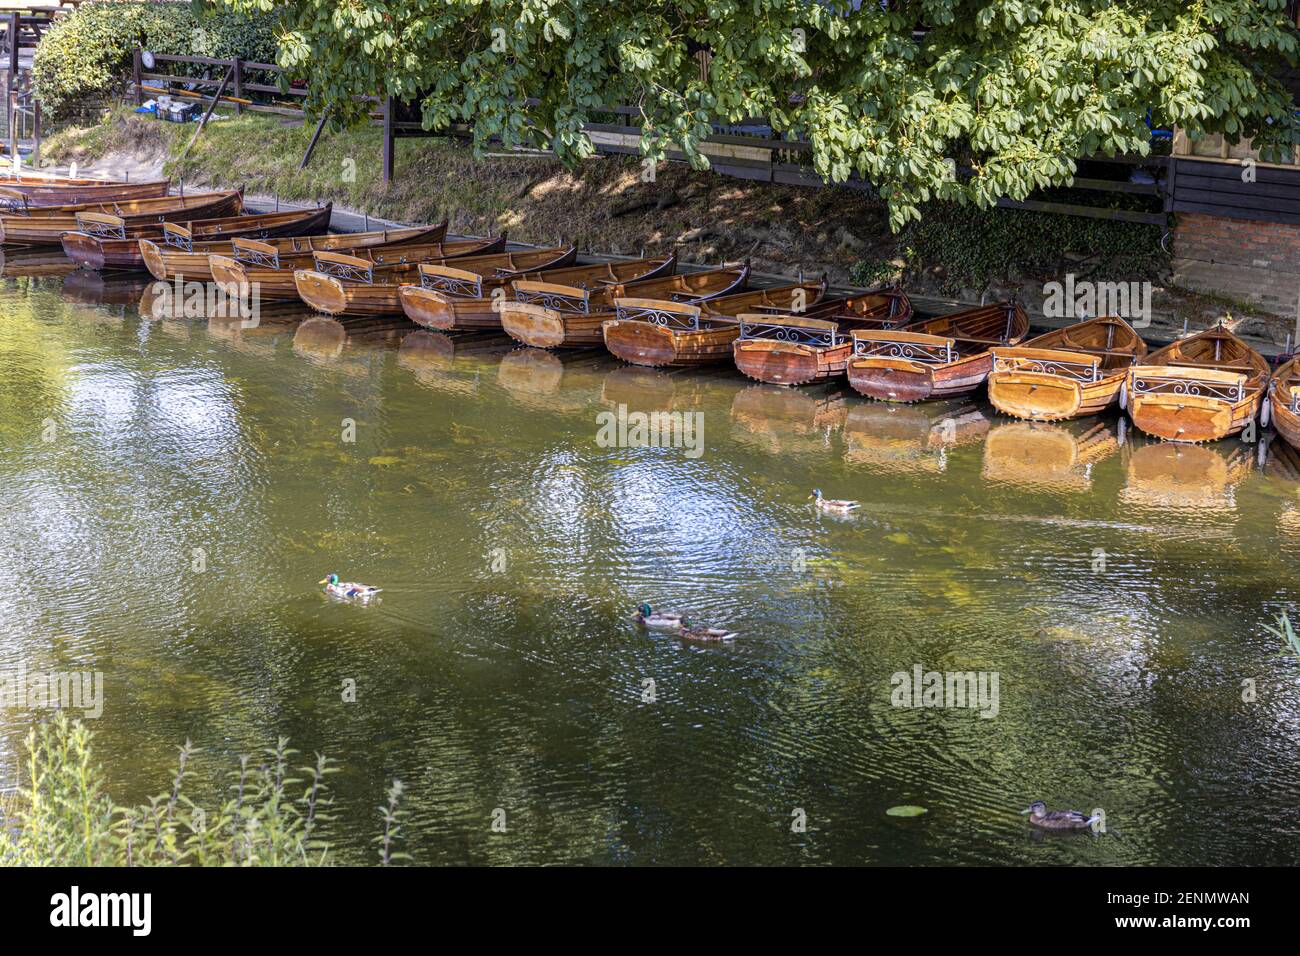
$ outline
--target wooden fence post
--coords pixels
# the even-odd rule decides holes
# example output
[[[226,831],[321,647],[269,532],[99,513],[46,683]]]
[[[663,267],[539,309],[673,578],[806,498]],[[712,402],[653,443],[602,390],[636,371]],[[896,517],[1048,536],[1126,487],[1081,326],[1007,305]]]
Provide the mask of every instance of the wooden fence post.
[[[392,96],[386,96],[384,101],[383,116],[383,141],[382,150],[383,182],[387,185],[393,179],[394,153],[393,100]]]
[[[143,102],[143,94],[141,89],[142,75],[141,49],[137,46],[133,55],[133,73],[134,95],[135,103],[137,107],[141,106]]]
[[[15,108],[14,97],[16,80],[19,64],[19,51],[20,15],[17,11],[11,14],[8,32],[10,43],[8,68],[6,86],[6,105],[7,129],[11,142],[11,154],[16,154],[16,137],[14,132]]]
[[[234,92],[234,96],[238,99],[243,99],[243,86],[242,63],[239,57],[235,57],[232,61]],[[243,109],[242,103],[235,102],[235,111],[236,115],[242,115]]]

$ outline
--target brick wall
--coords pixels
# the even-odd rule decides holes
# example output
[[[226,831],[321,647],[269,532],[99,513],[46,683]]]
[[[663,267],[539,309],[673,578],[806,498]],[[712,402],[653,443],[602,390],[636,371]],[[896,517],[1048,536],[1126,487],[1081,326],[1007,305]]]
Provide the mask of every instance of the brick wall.
[[[1295,317],[1300,301],[1300,225],[1245,220],[1198,213],[1179,213],[1173,237],[1175,283],[1191,290],[1217,294],[1250,302],[1277,315]]]

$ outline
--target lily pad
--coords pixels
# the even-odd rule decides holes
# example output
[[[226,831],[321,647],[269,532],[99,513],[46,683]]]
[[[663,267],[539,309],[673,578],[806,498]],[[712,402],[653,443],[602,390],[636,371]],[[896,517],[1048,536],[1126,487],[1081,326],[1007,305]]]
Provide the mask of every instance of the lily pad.
[[[915,817],[923,815],[928,812],[927,808],[913,805],[901,805],[889,808],[886,812],[887,815],[897,817]]]

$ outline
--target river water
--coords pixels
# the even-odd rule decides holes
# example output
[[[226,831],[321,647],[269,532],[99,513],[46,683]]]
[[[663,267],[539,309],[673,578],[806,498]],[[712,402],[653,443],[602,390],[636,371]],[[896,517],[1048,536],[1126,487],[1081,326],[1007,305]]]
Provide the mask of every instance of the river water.
[[[1300,664],[1265,627],[1300,600],[1300,469],[1295,458],[1238,441],[1178,450],[1124,432],[1115,418],[1057,426],[1014,423],[980,402],[891,408],[833,388],[790,390],[753,385],[730,369],[670,374],[626,367],[602,353],[546,354],[481,337],[451,339],[394,320],[343,324],[298,313],[265,314],[256,329],[221,319],[142,321],[137,306],[146,283],[9,263],[0,288],[0,666],[103,674],[103,712],[92,724],[113,797],[122,804],[167,791],[178,745],[194,741],[194,798],[215,803],[239,754],[258,754],[279,736],[340,761],[332,836],[344,861],[371,860],[384,788],[394,776],[406,786],[407,850],[421,863],[966,863],[1207,864],[1300,862]],[[701,416],[698,447],[607,447],[598,415],[658,411]],[[984,707],[898,707],[897,682],[918,672],[984,674]],[[642,600],[740,633],[729,645],[696,644],[639,630],[629,618]],[[1039,797],[1055,807],[1105,811],[1106,833],[1037,835],[1017,812]],[[17,785],[21,737],[39,711],[0,708],[0,787]],[[368,606],[329,599],[315,582],[329,572],[384,588]],[[818,515],[807,500],[812,488],[864,503],[851,518]],[[923,817],[889,816],[900,805],[926,807]]]

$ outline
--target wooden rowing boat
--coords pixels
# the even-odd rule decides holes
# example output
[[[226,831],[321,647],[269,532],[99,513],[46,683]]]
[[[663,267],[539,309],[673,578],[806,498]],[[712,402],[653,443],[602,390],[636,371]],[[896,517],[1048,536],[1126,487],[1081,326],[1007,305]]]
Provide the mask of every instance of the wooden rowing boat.
[[[559,283],[549,274],[542,280],[522,279],[512,283],[514,296],[500,305],[501,326],[507,334],[523,344],[539,348],[600,346],[603,341],[602,324],[616,317],[611,290],[616,289],[618,294],[655,298],[672,293],[679,301],[694,302],[735,292],[737,284],[747,281],[746,269],[725,268],[694,274],[689,285],[675,281],[680,277],[670,274],[675,264],[675,257],[668,260],[644,260],[663,264],[638,276],[625,268],[610,281],[603,281],[595,288],[585,281],[579,286]],[[680,292],[685,286],[690,293]]]
[[[740,335],[733,343],[733,356],[737,367],[744,375],[762,382],[786,385],[800,385],[843,374],[853,348],[850,334],[857,330],[894,330],[908,325],[913,316],[910,300],[900,291],[887,291],[861,296],[820,301],[810,312],[799,315],[744,314],[740,316]]]
[[[314,262],[314,252],[281,255],[274,245],[253,240],[235,239],[231,241],[231,256],[212,254],[208,257],[212,280],[225,284],[257,286],[262,301],[299,301],[295,274],[302,266]],[[499,252],[506,244],[505,234],[492,239],[426,243],[405,243],[390,247],[382,245],[352,250],[357,257],[379,266],[396,263],[444,261]]]
[[[134,236],[144,231],[143,227],[167,221],[187,221],[236,215],[242,211],[242,190],[223,191],[135,200],[118,203],[93,203],[31,208],[25,212],[0,215],[0,241],[17,243],[59,245],[62,233],[79,230],[78,216],[109,216],[122,219],[123,236]]]
[[[286,237],[260,240],[259,252],[268,250],[282,268],[291,257],[297,257],[293,267],[311,263],[315,251],[345,251],[361,255],[363,250],[401,249],[413,251],[416,246],[431,246],[443,243],[448,223],[444,222],[436,225],[357,233]],[[165,231],[162,242],[146,239],[138,240],[144,265],[156,279],[169,282],[177,278],[207,281],[213,279],[208,256],[213,255],[235,256],[235,248],[230,238],[195,242],[172,229]],[[290,291],[296,301],[296,293],[290,277]]]
[[[558,247],[526,252],[502,253],[453,266],[431,262],[415,262],[378,266],[366,260],[334,252],[315,253],[315,269],[296,269],[294,278],[299,297],[316,311],[337,315],[367,315],[399,313],[403,311],[400,291],[403,286],[424,281],[430,270],[435,274],[458,276],[456,281],[467,283],[481,294],[486,285],[504,288],[512,279],[526,273],[554,269],[571,264],[576,257],[576,247]]]
[[[1266,417],[1262,422],[1266,425],[1271,424],[1291,447],[1300,450],[1300,355],[1296,355],[1279,367],[1269,383],[1267,403],[1263,412]]]
[[[419,285],[404,286],[400,292],[402,310],[410,320],[425,327],[443,331],[478,329],[501,331],[501,309],[509,299],[511,283],[517,280],[540,281],[576,289],[606,286],[618,282],[618,269],[611,264],[572,266],[576,253],[568,254],[541,268],[532,266],[524,271],[511,273],[488,263],[481,267],[471,267],[456,263],[452,268],[431,266],[420,269]],[[644,270],[644,265],[635,265],[633,270]]]
[[[64,253],[76,263],[90,268],[144,269],[145,263],[141,242],[154,240],[163,241],[174,248],[193,254],[195,242],[227,241],[236,237],[264,240],[271,238],[322,233],[328,229],[332,212],[332,203],[318,209],[232,216],[183,222],[167,222],[142,226],[137,236],[125,237],[124,221],[120,217],[103,215],[78,215],[82,230],[64,233],[61,240]]]
[[[33,207],[121,201],[161,197],[168,194],[171,181],[167,179],[132,183],[87,179],[66,179],[35,177],[0,177],[0,208],[17,212]]]
[[[1151,354],[1144,362],[1129,369],[1125,383],[1127,410],[1134,424],[1145,433],[1165,440],[1198,443],[1220,439],[1240,432],[1258,413],[1269,378],[1269,366],[1263,356],[1221,325],[1177,341]]]
[[[862,330],[852,332],[853,357],[847,362],[848,383],[862,395],[885,401],[908,402],[948,398],[971,393],[984,383],[992,367],[991,347],[1015,346],[1028,334],[1029,324],[1024,309],[1014,302],[1003,302],[932,319],[901,330]]]
[[[1002,413],[1030,420],[1053,421],[1096,415],[1116,400],[1130,365],[1147,354],[1147,346],[1133,328],[1120,317],[1099,317],[1041,335],[1018,347],[992,348],[992,368],[988,376],[988,398]]]
[[[805,282],[708,299],[695,304],[639,297],[615,297],[617,317],[603,324],[604,341],[610,352],[629,363],[654,367],[671,366],[695,366],[726,361],[732,354],[732,344],[740,334],[739,315],[763,312],[785,314],[798,305],[808,307],[820,301],[828,284],[824,278],[817,282]]]

